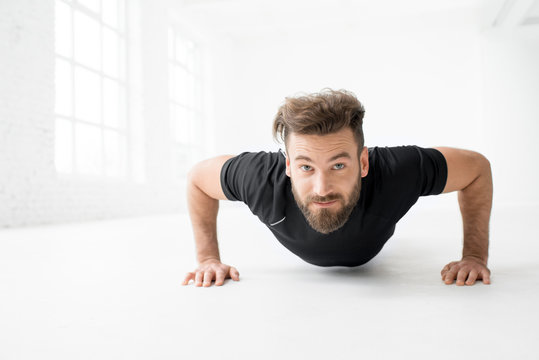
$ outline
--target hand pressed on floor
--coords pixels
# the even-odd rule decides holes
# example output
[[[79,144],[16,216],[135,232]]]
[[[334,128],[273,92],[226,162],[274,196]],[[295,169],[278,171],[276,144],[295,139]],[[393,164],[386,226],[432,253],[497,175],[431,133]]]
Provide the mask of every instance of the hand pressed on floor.
[[[236,281],[239,281],[239,273],[236,268],[230,266],[222,263],[216,259],[210,259],[200,263],[198,267],[192,272],[187,273],[182,285],[187,285],[192,278],[194,280],[194,284],[198,287],[202,286],[207,287],[211,286],[212,280],[215,280],[215,285],[219,286],[223,285],[225,279],[231,278]]]
[[[456,277],[456,285],[460,286],[465,285],[473,285],[476,280],[482,279],[484,284],[490,284],[490,271],[484,263],[478,259],[473,257],[464,257],[459,261],[455,261],[448,264],[441,270],[442,279],[447,285],[452,284]]]

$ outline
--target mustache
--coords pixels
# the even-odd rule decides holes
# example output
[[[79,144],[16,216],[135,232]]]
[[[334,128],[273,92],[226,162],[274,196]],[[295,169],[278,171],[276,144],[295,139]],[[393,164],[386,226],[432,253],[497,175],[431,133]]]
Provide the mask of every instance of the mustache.
[[[310,196],[307,198],[307,202],[330,202],[335,200],[339,200],[343,199],[342,195],[338,194],[332,194],[334,195],[323,196],[325,197],[314,196]]]

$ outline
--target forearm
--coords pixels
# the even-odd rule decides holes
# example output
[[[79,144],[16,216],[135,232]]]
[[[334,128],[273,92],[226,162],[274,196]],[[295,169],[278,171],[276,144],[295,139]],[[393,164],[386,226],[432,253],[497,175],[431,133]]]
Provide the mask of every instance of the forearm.
[[[217,217],[219,205],[219,200],[212,198],[205,193],[190,180],[187,187],[188,207],[195,241],[197,256],[197,261],[200,263],[211,258],[216,259],[220,261],[220,257],[217,239]]]
[[[482,170],[479,176],[465,188],[458,192],[458,199],[463,221],[463,230],[464,234],[463,249],[463,257],[472,257],[481,259],[486,266],[488,259],[489,237],[489,224],[492,204],[493,188],[491,169],[489,163],[486,159],[480,162]]]

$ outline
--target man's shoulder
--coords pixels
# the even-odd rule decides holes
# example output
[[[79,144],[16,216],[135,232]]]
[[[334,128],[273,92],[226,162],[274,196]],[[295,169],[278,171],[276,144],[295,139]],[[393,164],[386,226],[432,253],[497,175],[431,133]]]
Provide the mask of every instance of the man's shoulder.
[[[419,156],[419,153],[424,149],[416,145],[399,145],[397,146],[378,146],[368,147],[369,160],[380,166],[395,166],[402,162]]]
[[[286,159],[285,153],[281,150],[277,151],[245,151],[238,154],[235,158],[242,159],[248,159],[252,161],[266,161],[271,160]]]
[[[273,173],[278,173],[286,167],[286,158],[283,152],[279,151],[274,152],[272,151],[245,151],[230,159],[231,162],[235,163],[235,166],[241,168],[250,176],[267,176]]]
[[[374,146],[368,147],[368,151],[369,153],[385,155],[387,154],[403,152],[415,151],[420,147],[416,145],[395,145],[393,146]]]
[[[253,185],[256,184],[256,188],[271,186],[285,185],[286,176],[286,158],[283,151],[245,151],[228,160],[228,164],[225,164],[225,172],[233,174],[244,184],[252,183]]]

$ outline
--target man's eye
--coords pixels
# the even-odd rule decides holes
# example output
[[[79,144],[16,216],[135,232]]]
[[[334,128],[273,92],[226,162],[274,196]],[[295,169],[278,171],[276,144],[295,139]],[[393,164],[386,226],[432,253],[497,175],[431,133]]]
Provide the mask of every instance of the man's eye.
[[[341,169],[344,168],[344,164],[340,163],[341,164],[336,164],[335,166],[340,168],[337,169]]]
[[[309,171],[310,168],[311,167],[307,165],[303,165],[302,167],[301,165],[301,169],[305,171]],[[309,168],[309,169],[305,169],[305,168]]]

